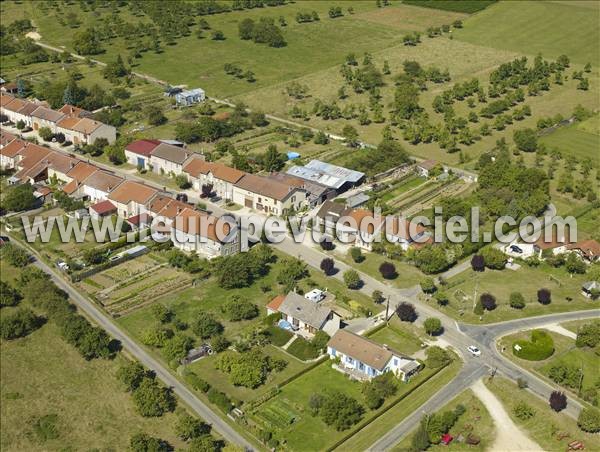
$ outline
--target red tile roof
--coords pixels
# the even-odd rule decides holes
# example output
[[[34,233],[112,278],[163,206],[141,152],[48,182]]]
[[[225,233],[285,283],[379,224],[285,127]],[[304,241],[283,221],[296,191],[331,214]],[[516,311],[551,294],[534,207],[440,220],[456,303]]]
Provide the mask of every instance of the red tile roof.
[[[274,311],[278,311],[281,305],[285,299],[285,295],[279,295],[274,298],[267,304],[267,308],[272,310]]]
[[[114,204],[108,200],[105,200],[89,207],[94,210],[98,215],[102,216],[116,211],[117,209],[115,205],[114,207]]]
[[[133,142],[126,146],[125,150],[129,151],[133,153],[148,157],[149,157],[151,152],[161,143],[159,140],[144,139],[138,140]]]

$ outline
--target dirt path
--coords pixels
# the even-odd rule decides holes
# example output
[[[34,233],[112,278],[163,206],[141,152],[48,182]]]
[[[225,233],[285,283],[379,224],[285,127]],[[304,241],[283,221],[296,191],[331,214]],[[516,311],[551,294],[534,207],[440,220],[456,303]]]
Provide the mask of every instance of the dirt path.
[[[548,325],[545,325],[544,328],[553,332],[557,333],[575,340],[577,339],[577,334],[563,327],[556,323]]]
[[[480,378],[471,388],[477,397],[479,398],[493,418],[496,430],[496,437],[489,450],[501,452],[508,451],[540,451],[544,450],[515,425],[501,403],[491,391],[486,387]]]

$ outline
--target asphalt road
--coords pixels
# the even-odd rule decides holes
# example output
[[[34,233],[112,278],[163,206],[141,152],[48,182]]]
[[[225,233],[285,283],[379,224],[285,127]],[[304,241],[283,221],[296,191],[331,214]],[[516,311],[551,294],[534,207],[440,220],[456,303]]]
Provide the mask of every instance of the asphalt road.
[[[174,392],[181,400],[195,411],[199,416],[213,427],[225,440],[250,450],[255,448],[226,422],[199,399],[189,390],[158,361],[139,345],[108,316],[95,306],[93,302],[82,295],[69,284],[62,279],[56,271],[37,257],[34,265],[49,275],[59,288],[68,293],[71,301],[95,323],[102,328],[111,336],[119,341],[124,349],[130,353],[142,364],[149,369],[154,371],[159,379],[167,386],[172,388]],[[12,242],[17,243],[13,237]]]

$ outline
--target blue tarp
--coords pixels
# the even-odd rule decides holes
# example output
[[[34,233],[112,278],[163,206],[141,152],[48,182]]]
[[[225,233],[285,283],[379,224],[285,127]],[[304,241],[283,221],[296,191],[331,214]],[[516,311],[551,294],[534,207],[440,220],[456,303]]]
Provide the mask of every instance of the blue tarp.
[[[299,153],[291,151],[290,150],[287,154],[288,160],[291,160],[299,158],[301,155]]]

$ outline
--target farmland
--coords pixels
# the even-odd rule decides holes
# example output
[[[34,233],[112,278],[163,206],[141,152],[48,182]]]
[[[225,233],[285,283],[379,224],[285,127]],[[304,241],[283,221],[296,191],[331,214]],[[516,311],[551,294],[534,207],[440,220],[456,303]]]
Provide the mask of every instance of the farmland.
[[[566,127],[559,128],[551,133],[542,137],[540,142],[551,148],[557,148],[563,150],[566,155],[572,155],[580,159],[590,158],[598,164],[600,161],[598,154],[598,149],[600,149],[600,132],[598,129],[598,115],[588,119],[584,122]]]
[[[464,28],[455,34],[456,39],[491,47],[533,55],[541,52],[544,56],[556,58],[561,54],[568,54],[572,60],[580,64],[590,62],[595,65],[600,64],[600,58],[597,51],[597,43],[600,39],[599,30],[597,26],[598,12],[598,4],[594,2],[563,2],[545,2],[525,1],[519,3],[519,8],[513,8],[512,2],[501,2],[465,20]]]

